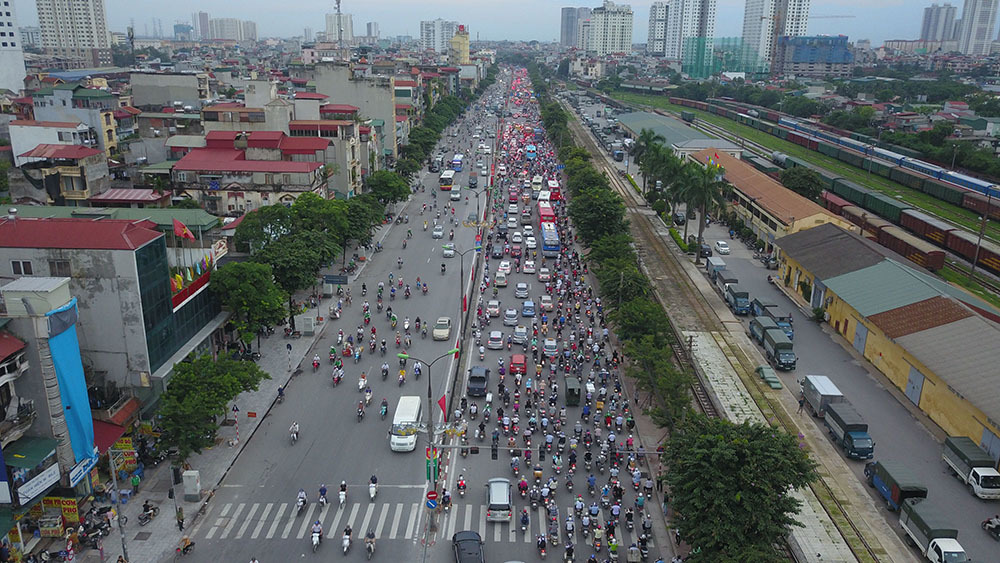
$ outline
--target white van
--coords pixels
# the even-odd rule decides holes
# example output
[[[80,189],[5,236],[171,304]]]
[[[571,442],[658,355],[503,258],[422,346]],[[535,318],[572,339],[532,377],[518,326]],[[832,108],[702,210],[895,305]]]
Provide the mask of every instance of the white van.
[[[454,184],[450,192],[449,199],[452,201],[460,201],[462,197],[461,190],[461,186],[457,184]]]
[[[401,396],[398,402],[389,434],[391,451],[407,452],[415,449],[419,432],[418,426],[420,422],[422,411],[422,402],[419,396]]]

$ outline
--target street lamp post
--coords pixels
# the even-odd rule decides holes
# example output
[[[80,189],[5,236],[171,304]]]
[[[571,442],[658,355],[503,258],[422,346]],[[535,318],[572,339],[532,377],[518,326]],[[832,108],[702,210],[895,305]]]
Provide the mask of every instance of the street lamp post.
[[[117,479],[117,469],[115,466],[114,453],[122,450],[109,449],[108,454],[113,486],[118,499],[118,513],[117,518],[121,540],[123,556],[127,561],[129,557],[127,549],[121,510],[123,505]]]
[[[429,362],[405,353],[398,353],[397,357],[404,360],[412,360],[421,362],[426,365],[427,395],[427,421],[428,450],[433,456],[434,452],[434,432],[432,414],[432,407],[433,403],[432,396],[431,373],[431,366],[438,361],[442,359],[458,352],[458,348],[453,348]],[[432,527],[435,526],[434,516],[434,512],[431,512],[425,532],[423,556],[423,560],[427,562],[427,550],[429,542],[429,534]],[[428,465],[428,480],[432,489],[436,489],[436,476],[432,466]]]

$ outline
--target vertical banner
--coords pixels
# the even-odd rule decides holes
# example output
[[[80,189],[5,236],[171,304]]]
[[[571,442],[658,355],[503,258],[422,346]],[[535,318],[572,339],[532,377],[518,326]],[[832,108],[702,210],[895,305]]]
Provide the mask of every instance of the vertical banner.
[[[47,313],[50,352],[57,378],[66,421],[76,462],[94,457],[94,433],[92,417],[84,375],[75,323],[78,318],[77,299],[74,297],[64,306]]]

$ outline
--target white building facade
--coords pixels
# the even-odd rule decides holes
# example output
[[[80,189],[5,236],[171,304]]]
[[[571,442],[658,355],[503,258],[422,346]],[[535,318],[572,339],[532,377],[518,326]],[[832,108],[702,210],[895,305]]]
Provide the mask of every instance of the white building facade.
[[[354,40],[354,35],[353,18],[352,14],[344,14],[328,13],[326,16],[326,40],[330,42],[336,42],[342,39],[347,44],[351,44]]]
[[[450,44],[449,41],[455,34],[459,26],[458,22],[444,20],[440,18],[433,20],[420,22],[420,46],[422,50],[432,50],[437,53],[444,54],[448,52]]]
[[[590,32],[587,50],[601,56],[613,53],[629,53],[632,49],[633,13],[630,5],[617,5],[609,0],[605,0],[602,6],[592,10],[590,20]]]
[[[772,59],[776,45],[777,37],[784,36],[802,36],[807,34],[810,0],[746,0],[743,28],[743,42],[761,60],[769,63]]]
[[[705,37],[711,41],[715,33],[716,0],[667,0],[653,3],[650,10],[649,27],[649,38],[647,42],[647,53],[656,56],[660,56],[670,59],[679,60],[683,58],[685,40],[694,37]]]
[[[958,47],[960,52],[966,55],[981,56],[986,56],[990,54],[991,45],[994,35],[999,0],[965,0],[958,37]]]
[[[13,0],[4,0],[11,3],[0,12],[0,89],[7,89],[17,93],[24,88],[25,68],[23,50],[23,43],[17,23],[17,17]]]

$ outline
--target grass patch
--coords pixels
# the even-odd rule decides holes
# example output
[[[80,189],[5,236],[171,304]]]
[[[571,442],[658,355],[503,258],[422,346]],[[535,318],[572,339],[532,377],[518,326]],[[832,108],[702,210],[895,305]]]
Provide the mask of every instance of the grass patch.
[[[966,290],[1000,309],[1000,297],[993,293],[978,283],[969,280],[969,270],[964,263],[949,262],[961,269],[961,273],[947,268],[943,268],[937,271],[938,275],[945,280]]]
[[[722,127],[735,134],[773,150],[807,161],[837,174],[846,179],[893,197],[962,227],[971,232],[977,232],[979,228],[979,215],[972,211],[948,203],[878,175],[871,175],[867,172],[831,157],[795,144],[718,115],[670,103],[666,97],[642,94],[615,92],[614,97],[628,103],[646,105],[677,112],[689,111],[708,122]],[[1000,222],[988,222],[985,237],[1000,242]]]
[[[626,176],[629,182],[635,190],[636,192],[641,194],[641,192],[636,182],[631,174],[626,174]]]

